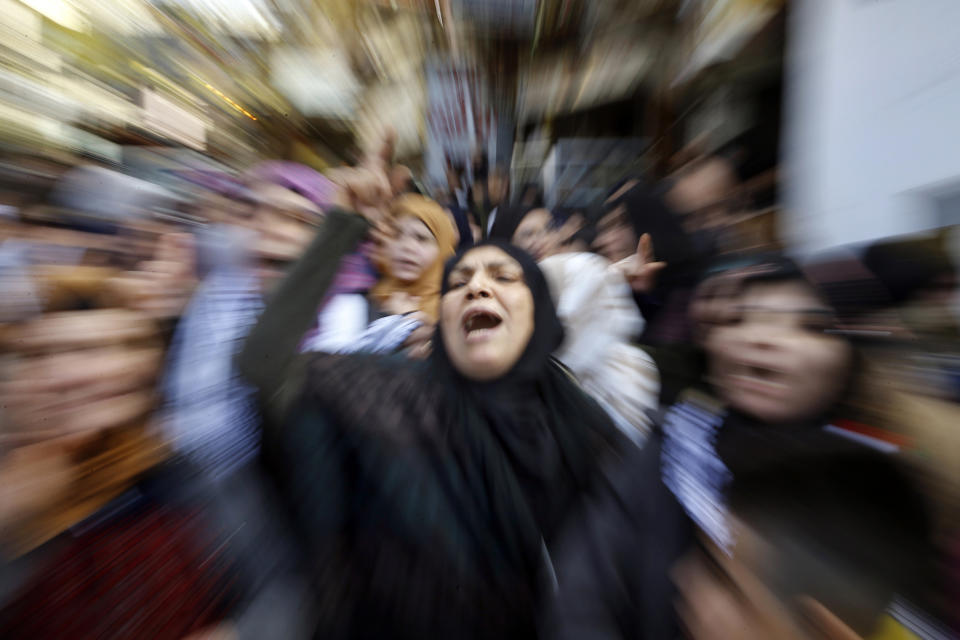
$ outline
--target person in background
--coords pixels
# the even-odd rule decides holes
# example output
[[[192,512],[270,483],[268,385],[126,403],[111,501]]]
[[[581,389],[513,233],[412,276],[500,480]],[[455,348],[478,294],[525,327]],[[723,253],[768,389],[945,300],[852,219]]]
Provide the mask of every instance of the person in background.
[[[257,238],[253,231],[221,223],[197,232],[197,267],[200,283],[177,325],[168,354],[169,363],[166,375],[166,406],[164,424],[172,444],[216,476],[246,465],[256,455],[259,424],[251,391],[239,379],[232,361],[262,307],[259,282],[252,257]]]
[[[542,208],[544,205],[544,199],[542,190],[536,182],[527,182],[522,187],[518,203],[521,207],[532,208]]]
[[[253,183],[252,192],[259,205],[254,213],[257,235],[256,256],[260,264],[263,290],[269,292],[282,273],[282,268],[301,254],[327,209],[331,207],[338,188],[335,183],[355,174],[357,170],[348,168],[331,170],[329,178],[308,167],[294,163],[268,162],[253,167],[249,172]],[[383,229],[381,225],[377,237],[363,243],[341,258],[336,279],[327,298],[322,301],[317,311],[318,322],[307,334],[306,341],[314,341],[321,335],[335,336],[345,325],[359,333],[370,319],[365,315],[365,298],[378,279],[376,266]],[[388,175],[379,175],[376,181],[355,180],[358,202],[385,197],[393,190]],[[358,320],[348,323],[338,320],[344,317]],[[346,337],[336,344],[349,342]],[[392,153],[392,147],[383,153]]]
[[[171,453],[168,444],[149,427],[161,358],[161,337],[152,318],[141,311],[99,307],[99,298],[89,297],[3,325],[1,334],[6,356],[0,368],[0,398],[3,409],[0,436],[0,637],[14,639],[159,637],[179,640],[188,634],[232,627],[249,595],[233,576],[232,547],[224,542],[235,532],[206,517],[208,502],[195,492],[194,478]]]
[[[679,218],[655,195],[637,181],[631,179],[614,192],[604,204],[604,212],[599,222],[594,248],[598,253],[614,263],[620,263],[628,270],[634,269],[636,261],[652,267],[642,270],[645,277],[641,280],[628,276],[635,291],[635,299],[646,321],[641,343],[653,345],[673,344],[689,342],[691,328],[688,321],[687,310],[694,288],[700,277],[701,257],[681,225]],[[651,282],[646,276],[656,276]]]
[[[408,193],[419,193],[414,182],[412,171],[408,167],[401,165],[397,165],[391,170],[390,181],[393,194],[398,195]]]
[[[295,259],[304,248],[312,232],[323,216],[323,207],[300,193],[280,184],[265,182],[256,182],[251,187],[250,192],[257,205],[252,215],[261,230],[257,238],[256,255],[264,264],[282,266]]]
[[[509,203],[510,191],[510,181],[509,168],[498,164],[490,173],[486,183],[485,197],[483,203],[483,217],[482,222],[486,237],[494,237],[494,228],[496,224],[497,217],[502,214],[506,217],[513,210]]]
[[[572,236],[565,241],[564,247],[571,252],[590,252],[596,237],[596,216],[585,208],[566,208],[560,207],[553,210],[555,219],[561,226],[568,223],[576,230]]]
[[[454,253],[455,231],[445,211],[436,203],[422,196],[409,194],[394,199],[390,205],[392,236],[386,243],[383,258],[383,276],[367,297],[356,295],[334,299],[317,321],[324,330],[308,337],[301,348],[305,351],[326,351],[330,352],[360,350],[393,351],[405,346],[416,347],[416,355],[424,356],[429,346],[427,339],[436,321],[443,264]]]
[[[455,205],[461,209],[466,210],[470,204],[470,189],[464,186],[464,171],[463,166],[459,164],[454,164],[448,157],[445,171],[446,175],[449,205]]]
[[[679,622],[671,612],[675,593],[669,577],[672,565],[693,543],[695,531],[700,531],[721,548],[729,548],[734,539],[729,516],[728,490],[740,471],[760,465],[771,452],[798,439],[813,439],[827,443],[846,441],[848,436],[833,425],[834,418],[842,412],[856,373],[853,347],[837,330],[833,309],[795,266],[783,260],[743,280],[726,323],[713,329],[705,339],[711,393],[685,392],[660,420],[655,434],[637,454],[628,458],[611,476],[609,492],[601,493],[583,521],[572,526],[557,562],[558,590],[549,622],[553,638],[675,638]]]
[[[261,417],[257,409],[254,388],[241,378],[234,361],[263,306],[253,253],[257,240],[257,231],[222,222],[197,232],[197,265],[201,281],[177,327],[168,354],[168,367],[164,377],[165,399],[160,421],[167,443],[190,463],[198,494],[206,494],[210,517],[235,531],[230,542],[235,554],[237,570],[253,597],[237,623],[244,637],[255,638],[277,634],[291,639],[304,637],[308,612],[306,606],[307,587],[295,568],[293,544],[274,505],[278,504],[260,466]]]
[[[682,218],[685,229],[702,253],[712,255],[725,248],[725,229],[738,204],[735,200],[740,185],[735,166],[729,159],[714,155],[698,159],[671,177],[671,185],[665,196],[666,204]]]
[[[642,350],[632,345],[632,338],[640,333],[643,321],[631,297],[632,293],[623,273],[597,254],[570,250],[569,243],[579,230],[580,219],[570,217],[560,225],[547,209],[539,208],[513,218],[502,218],[498,231],[511,232],[508,224],[515,224],[509,241],[535,257],[550,285],[560,319],[565,329],[565,341],[553,354],[571,370],[586,391],[601,404],[621,430],[636,443],[641,443],[650,428],[650,415],[657,407],[660,380],[653,360]]]
[[[479,222],[476,212],[473,210],[467,210],[467,219],[468,225],[472,239],[472,244],[480,242],[483,238],[483,229]]]
[[[960,556],[960,451],[956,426],[960,421],[960,352],[955,307],[957,274],[941,233],[874,242],[849,258],[862,275],[853,285],[836,284],[861,308],[850,310],[850,328],[863,336],[862,364],[865,374],[856,394],[858,410],[856,429],[868,425],[902,447],[917,463],[922,472],[919,479],[931,500],[938,546],[954,567],[953,583],[946,589],[930,589],[929,598],[937,609],[950,617],[955,630],[960,630],[960,616],[956,615],[955,601],[960,591]],[[828,264],[829,275],[843,274],[842,267]]]
[[[793,640],[877,638],[896,631],[885,610],[894,595],[926,574],[933,557],[923,497],[891,456],[863,447],[846,447],[811,455],[806,445],[793,444],[755,468],[738,474],[729,490],[732,545],[725,550],[708,539],[678,562],[671,573],[679,591],[677,608],[686,636],[694,640]]]
[[[480,240],[482,236],[475,234],[473,227],[475,223],[468,191],[463,186],[463,171],[461,167],[455,166],[448,161],[446,172],[447,182],[446,207],[450,212],[458,234],[458,242],[457,249],[461,250],[470,246],[475,242]]]

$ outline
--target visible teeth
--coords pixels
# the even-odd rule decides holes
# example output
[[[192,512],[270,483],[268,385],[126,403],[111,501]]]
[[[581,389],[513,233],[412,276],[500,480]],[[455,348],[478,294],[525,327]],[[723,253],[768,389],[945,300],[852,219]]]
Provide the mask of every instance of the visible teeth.
[[[493,329],[502,321],[497,317],[490,314],[482,313],[474,314],[464,322],[464,330],[468,333],[476,331],[484,331]]]

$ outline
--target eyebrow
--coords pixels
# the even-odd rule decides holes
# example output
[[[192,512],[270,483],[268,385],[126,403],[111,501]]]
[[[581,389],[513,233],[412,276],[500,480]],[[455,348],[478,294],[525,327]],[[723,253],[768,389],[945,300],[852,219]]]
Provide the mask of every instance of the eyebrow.
[[[483,263],[481,266],[488,269],[520,268],[518,265],[505,261],[500,260]],[[477,268],[476,266],[466,265],[458,266],[451,271],[450,276],[476,272]]]
[[[460,266],[458,265],[452,269],[449,275],[450,278],[461,275],[467,275],[472,273],[476,270],[472,267],[468,266]]]
[[[484,266],[489,269],[521,268],[517,264],[510,262],[499,260],[497,261],[487,262]]]

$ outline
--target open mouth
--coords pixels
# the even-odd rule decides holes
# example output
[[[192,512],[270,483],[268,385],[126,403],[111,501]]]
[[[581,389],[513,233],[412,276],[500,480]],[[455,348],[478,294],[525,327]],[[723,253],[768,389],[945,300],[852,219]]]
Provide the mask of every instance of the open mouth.
[[[414,260],[408,259],[399,259],[395,261],[395,265],[401,268],[413,269],[419,267],[418,263]]]
[[[468,311],[463,318],[462,325],[465,333],[468,337],[485,335],[496,329],[502,322],[501,317],[494,312],[478,309]]]
[[[733,376],[734,381],[740,386],[752,391],[769,392],[779,391],[787,388],[785,372],[762,366],[744,364],[737,371]]]

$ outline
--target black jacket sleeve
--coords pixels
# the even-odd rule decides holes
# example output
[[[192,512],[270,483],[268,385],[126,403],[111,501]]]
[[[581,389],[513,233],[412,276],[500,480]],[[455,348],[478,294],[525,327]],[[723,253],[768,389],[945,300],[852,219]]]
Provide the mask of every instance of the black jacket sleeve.
[[[239,368],[243,376],[256,386],[267,409],[274,418],[281,415],[295,396],[301,380],[297,366],[298,346],[304,334],[315,321],[317,308],[332,284],[339,268],[342,258],[357,247],[367,233],[368,223],[360,216],[337,210],[329,212],[315,239],[279,285],[247,339],[238,361]]]

